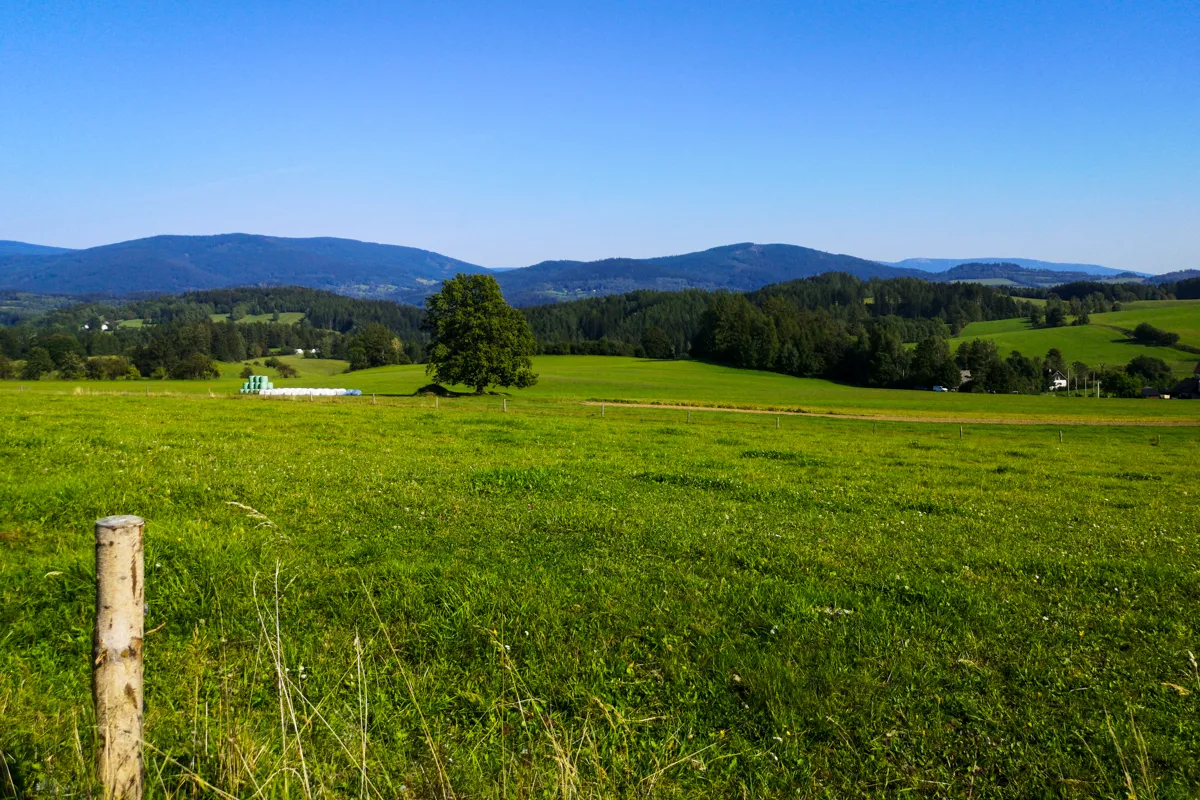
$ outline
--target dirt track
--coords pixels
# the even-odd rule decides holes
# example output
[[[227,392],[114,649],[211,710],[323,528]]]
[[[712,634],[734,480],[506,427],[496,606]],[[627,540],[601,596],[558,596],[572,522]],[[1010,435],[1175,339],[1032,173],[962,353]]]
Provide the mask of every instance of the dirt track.
[[[668,409],[693,411],[741,413],[785,416],[816,417],[820,418],[923,423],[1006,425],[1087,426],[1200,427],[1200,420],[1125,420],[1080,418],[1072,419],[1029,419],[961,417],[921,417],[890,415],[850,414],[709,406],[701,406],[601,401],[585,401],[582,405],[595,406],[601,405],[624,408]]]

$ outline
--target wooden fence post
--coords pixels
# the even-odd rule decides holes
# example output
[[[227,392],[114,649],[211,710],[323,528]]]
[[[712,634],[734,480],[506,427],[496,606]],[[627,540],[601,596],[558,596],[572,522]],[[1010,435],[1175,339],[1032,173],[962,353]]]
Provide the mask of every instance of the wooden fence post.
[[[687,412],[687,422],[690,423],[691,416],[691,412],[689,409]]]
[[[435,410],[440,408],[439,407],[439,398],[436,394],[435,397]]]
[[[502,398],[503,407],[502,405],[502,410],[506,412],[507,410],[507,402],[506,398]]]
[[[604,417],[605,415],[605,407],[604,403],[601,403],[601,416]]]
[[[1063,433],[1060,429],[1059,434],[1059,443],[1061,444],[1063,441]]]
[[[97,766],[105,800],[141,800],[143,793],[143,668],[144,606],[143,519],[136,516],[110,516],[95,522],[96,556],[96,611],[93,650],[93,694],[98,743]]]
[[[776,429],[778,430],[780,427],[780,418],[778,414],[776,417]]]
[[[375,405],[376,403],[376,396],[373,392],[372,397],[372,405]]]

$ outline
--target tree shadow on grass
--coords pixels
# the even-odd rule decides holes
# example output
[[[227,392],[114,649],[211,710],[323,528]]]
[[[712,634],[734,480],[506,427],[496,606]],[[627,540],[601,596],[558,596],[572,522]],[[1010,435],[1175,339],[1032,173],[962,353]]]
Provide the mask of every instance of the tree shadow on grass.
[[[413,392],[411,396],[426,396],[435,395],[439,397],[448,398],[475,397],[481,396],[472,391],[464,392],[459,392],[438,384],[431,383],[424,386]],[[509,396],[509,392],[489,391],[485,391],[482,396]]]

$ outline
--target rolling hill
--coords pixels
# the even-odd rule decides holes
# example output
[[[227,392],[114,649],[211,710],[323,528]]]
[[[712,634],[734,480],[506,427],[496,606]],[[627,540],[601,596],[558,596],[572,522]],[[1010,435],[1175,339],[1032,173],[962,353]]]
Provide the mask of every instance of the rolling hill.
[[[1061,271],[1027,268],[1015,263],[963,263],[926,278],[930,280],[976,282],[999,286],[1019,286],[1037,288],[1047,288],[1084,279],[1091,279],[1106,283],[1128,281],[1141,283],[1144,279],[1132,273],[1118,273],[1114,275],[1094,275],[1072,271]]]
[[[1015,258],[999,258],[987,257],[958,259],[940,258],[911,258],[893,262],[880,262],[892,266],[911,269],[917,269],[929,272],[942,273],[964,264],[1010,264],[1031,270],[1044,270],[1054,272],[1084,273],[1102,276],[1114,276],[1125,273],[1126,271],[1094,264],[1049,262],[1035,259]],[[1143,273],[1131,273],[1143,278],[1148,276]]]
[[[1092,265],[1055,265],[1059,270],[1031,270],[1016,262],[958,264],[942,271],[940,260],[916,259],[900,264],[919,264],[922,269],[894,265],[792,245],[741,243],[691,253],[653,258],[614,258],[597,261],[545,261],[529,267],[493,270],[422,249],[336,238],[288,238],[236,233],[210,236],[158,236],[74,251],[15,242],[0,242],[0,289],[55,295],[165,293],[243,286],[291,285],[330,290],[346,296],[383,299],[418,304],[446,278],[460,272],[494,274],[511,304],[525,306],[640,290],[723,289],[742,291],[828,272],[845,272],[862,279],[908,277],[937,281],[971,281],[1014,286],[1044,287],[1079,279],[1086,274],[1073,269]],[[1099,267],[1098,280],[1121,280],[1115,270]],[[1142,280],[1126,272],[1127,279]]]
[[[514,305],[527,305],[644,289],[671,290],[689,288],[748,290],[772,283],[834,271],[848,272],[862,278],[928,275],[862,259],[790,245],[736,244],[695,253],[648,259],[609,259],[595,262],[549,261],[523,268],[490,271],[485,268],[425,250],[332,238],[295,239],[245,234],[228,234],[212,236],[159,236],[76,251],[57,253],[16,252],[0,255],[0,288],[50,294],[166,292],[253,285],[295,285],[332,290],[347,296],[381,298],[420,304],[440,281],[459,272],[492,272]]]
[[[1151,282],[1159,284],[1170,282],[1186,280],[1200,277],[1200,269],[1189,269],[1185,270],[1181,270],[1154,276],[1149,279]]]
[[[0,259],[9,256],[34,255],[54,255],[71,252],[68,248],[55,247],[8,240],[0,240]]]
[[[687,254],[645,259],[616,258],[593,262],[549,261],[521,269],[506,271],[496,276],[510,302],[516,305],[531,305],[646,289],[672,291],[689,288],[711,289],[752,290],[769,284],[831,272],[845,272],[863,279],[874,277],[930,277],[921,271],[896,268],[847,255],[833,254],[794,245],[741,243]]]
[[[211,236],[159,236],[51,255],[16,254],[0,258],[0,287],[42,293],[107,293],[122,295],[137,292],[175,292],[246,285],[299,285],[332,290],[349,296],[380,297],[419,303],[442,280],[459,272],[486,272],[482,267],[420,249],[334,238],[295,239],[235,233]]]

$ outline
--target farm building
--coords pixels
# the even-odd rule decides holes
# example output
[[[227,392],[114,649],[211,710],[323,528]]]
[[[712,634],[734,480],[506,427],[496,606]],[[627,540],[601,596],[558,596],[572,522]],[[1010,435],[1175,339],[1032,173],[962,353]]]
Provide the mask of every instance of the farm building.
[[[1048,375],[1048,384],[1050,391],[1054,391],[1068,388],[1068,382],[1066,376],[1057,370],[1051,370]]]

